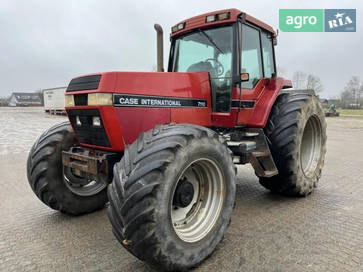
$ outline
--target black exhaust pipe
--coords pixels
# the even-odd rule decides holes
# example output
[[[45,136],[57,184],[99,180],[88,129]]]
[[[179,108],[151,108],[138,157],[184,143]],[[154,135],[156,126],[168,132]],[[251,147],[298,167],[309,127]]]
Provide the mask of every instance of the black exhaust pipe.
[[[163,31],[162,27],[158,24],[154,24],[154,29],[156,30],[157,34],[157,71],[160,72],[164,72],[163,61]]]

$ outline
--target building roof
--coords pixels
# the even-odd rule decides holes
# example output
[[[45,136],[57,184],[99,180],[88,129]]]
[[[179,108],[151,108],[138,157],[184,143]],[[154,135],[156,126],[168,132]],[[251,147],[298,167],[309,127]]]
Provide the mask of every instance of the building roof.
[[[17,101],[19,103],[37,103],[41,104],[41,97],[39,93],[29,93],[17,92],[12,93],[10,100],[13,96]]]

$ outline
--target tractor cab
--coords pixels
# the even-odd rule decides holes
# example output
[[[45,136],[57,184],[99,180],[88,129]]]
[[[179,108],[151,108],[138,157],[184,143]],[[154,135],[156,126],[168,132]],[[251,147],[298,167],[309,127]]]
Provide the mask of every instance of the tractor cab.
[[[220,112],[230,112],[232,80],[232,65],[233,43],[233,26],[229,25],[205,30],[199,29],[193,32],[177,38],[173,41],[171,54],[168,71],[173,72],[208,72],[210,78],[212,94],[213,111]]]
[[[249,124],[251,112],[255,105],[256,101],[270,83],[276,81],[276,71],[274,49],[276,42],[276,34],[271,27],[252,17],[235,9],[209,13],[188,19],[172,27],[170,56],[168,66],[168,72],[208,72],[211,86],[212,111],[215,117],[215,124],[224,126],[226,123]],[[241,108],[246,110],[241,112]]]
[[[232,77],[233,33],[233,26],[229,25],[205,30],[200,29],[184,35],[173,40],[171,54],[168,71],[173,72],[208,72],[210,77],[211,87],[212,93],[213,111],[220,112],[229,112],[231,99]]]

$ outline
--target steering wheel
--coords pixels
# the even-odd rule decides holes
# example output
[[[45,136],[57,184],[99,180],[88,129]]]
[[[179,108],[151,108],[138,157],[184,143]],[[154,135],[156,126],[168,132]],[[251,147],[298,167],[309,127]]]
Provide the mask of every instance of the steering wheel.
[[[224,72],[224,68],[223,66],[217,59],[213,58],[210,58],[206,60],[206,62],[210,62],[215,64],[212,64],[214,68],[217,72],[217,76],[221,76]]]

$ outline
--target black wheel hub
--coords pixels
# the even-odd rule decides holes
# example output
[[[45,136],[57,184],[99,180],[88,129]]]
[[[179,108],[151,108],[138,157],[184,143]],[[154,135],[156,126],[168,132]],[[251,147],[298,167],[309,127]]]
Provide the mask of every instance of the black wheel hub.
[[[173,200],[173,205],[183,208],[188,206],[191,202],[193,199],[194,194],[194,190],[193,186],[190,182],[185,179],[184,179],[180,181],[176,188]]]

